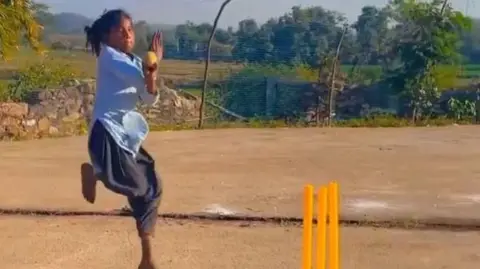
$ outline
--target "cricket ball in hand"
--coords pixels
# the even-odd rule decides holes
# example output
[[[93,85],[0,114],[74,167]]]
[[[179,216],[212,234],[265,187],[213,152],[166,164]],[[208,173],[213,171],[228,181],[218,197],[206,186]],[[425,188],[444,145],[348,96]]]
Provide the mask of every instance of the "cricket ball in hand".
[[[146,55],[145,54],[144,62],[145,66],[150,69],[155,69],[158,61],[157,55],[152,51],[148,51]]]

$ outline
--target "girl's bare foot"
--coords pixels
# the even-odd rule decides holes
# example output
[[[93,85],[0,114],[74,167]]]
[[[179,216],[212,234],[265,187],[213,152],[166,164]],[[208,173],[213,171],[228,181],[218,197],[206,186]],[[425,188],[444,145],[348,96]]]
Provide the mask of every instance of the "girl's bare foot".
[[[138,268],[139,269],[156,269],[158,268],[153,260],[152,251],[152,236],[144,234],[142,235],[141,236],[142,256],[142,258],[140,264]]]
[[[151,260],[142,260],[138,268],[139,269],[158,269],[158,268],[155,263]]]
[[[96,194],[96,176],[95,178],[93,167],[88,163],[83,163],[81,166],[81,174],[82,192],[84,199],[93,204],[95,202]]]

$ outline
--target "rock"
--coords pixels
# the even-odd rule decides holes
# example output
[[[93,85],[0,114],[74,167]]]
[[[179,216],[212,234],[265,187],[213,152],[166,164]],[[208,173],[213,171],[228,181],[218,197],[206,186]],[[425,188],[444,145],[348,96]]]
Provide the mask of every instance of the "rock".
[[[23,126],[28,127],[34,127],[36,125],[37,121],[34,119],[29,119],[22,121]]]
[[[186,99],[182,99],[181,101],[181,105],[184,110],[190,111],[195,109],[195,103],[187,100]]]
[[[17,103],[10,102],[6,103],[0,103],[0,116],[7,116],[19,118],[22,118],[28,115],[28,104],[24,103]]]
[[[57,99],[62,100],[66,100],[68,97],[67,93],[65,89],[60,89],[55,91],[56,97]]]
[[[45,116],[44,110],[42,105],[38,104],[34,105],[30,105],[29,107],[29,111],[28,116],[30,118],[35,118],[33,117],[39,118]]]
[[[57,107],[56,114],[56,119],[59,120],[60,120],[67,116],[67,111],[66,107],[59,107],[58,109]]]
[[[44,91],[39,91],[37,94],[37,96],[38,100],[45,101],[51,100],[53,97],[53,95],[51,91],[47,90],[42,90]]]
[[[84,100],[84,104],[93,104],[93,103],[95,99],[95,95],[93,94],[86,94],[84,97],[83,102]]]
[[[73,113],[78,113],[80,111],[81,105],[78,105],[77,101],[72,99],[67,99],[65,103],[64,105],[65,105],[66,114],[69,115]]]
[[[51,135],[58,135],[59,131],[56,127],[50,126],[48,130],[48,133]]]
[[[65,122],[74,122],[79,119],[81,118],[81,117],[80,113],[74,112],[62,118],[62,121]]]
[[[0,125],[4,127],[9,126],[21,125],[21,120],[15,117],[7,116],[5,116],[0,118]]]
[[[44,109],[44,114],[50,119],[57,119],[58,117],[57,115],[62,113],[59,111],[55,105],[56,104],[46,104],[43,109]]]
[[[83,94],[95,94],[95,90],[94,83],[90,82],[89,82],[81,84],[76,88]]]
[[[83,111],[85,112],[81,113],[86,117],[91,117],[91,116],[93,113],[93,107],[94,109],[93,105],[87,105],[83,107]]]
[[[77,87],[69,87],[65,89],[66,94],[70,100],[75,102],[76,100],[80,99],[82,95],[80,91],[78,89],[78,84]]]
[[[51,128],[51,123],[49,119],[45,117],[42,117],[38,122],[38,127],[39,131],[44,132],[49,132],[50,126]]]
[[[4,126],[5,134],[10,138],[16,138],[23,137],[26,133],[21,125],[7,125],[9,126]]]

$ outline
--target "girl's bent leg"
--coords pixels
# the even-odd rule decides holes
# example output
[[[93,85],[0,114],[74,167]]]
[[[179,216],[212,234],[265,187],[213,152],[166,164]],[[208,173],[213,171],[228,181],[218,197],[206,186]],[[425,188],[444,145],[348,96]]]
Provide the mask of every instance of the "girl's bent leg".
[[[135,219],[138,233],[141,241],[142,249],[142,258],[139,269],[154,269],[156,268],[152,254],[152,241],[155,234],[155,230],[158,214],[158,209],[160,204],[162,192],[162,183],[155,170],[155,164],[153,159],[142,147],[136,158],[137,164],[137,168],[141,170],[145,176],[147,183],[146,191],[143,196],[131,197],[128,199]]]
[[[153,158],[141,147],[139,151],[135,156],[121,148],[116,143],[100,122],[96,122],[92,128],[89,146],[89,151],[92,162],[99,171],[96,176],[104,185],[109,190],[127,197],[134,217],[136,221],[137,230],[142,243],[142,260],[139,269],[155,269],[152,254],[152,238],[154,235],[157,216],[157,211],[160,203],[162,192],[162,187],[161,180],[157,175]]]

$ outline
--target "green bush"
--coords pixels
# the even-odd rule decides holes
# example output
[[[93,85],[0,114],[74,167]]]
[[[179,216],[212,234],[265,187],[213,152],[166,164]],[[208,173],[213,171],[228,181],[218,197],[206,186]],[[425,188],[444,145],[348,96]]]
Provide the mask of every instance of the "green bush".
[[[84,77],[77,69],[76,69],[70,65],[51,61],[44,61],[44,62],[33,64],[23,69],[19,70],[17,74],[13,76],[13,80],[8,85],[7,94],[9,100],[16,101],[22,101],[32,90],[52,88],[66,85],[72,81],[72,79]]]
[[[9,99],[8,96],[8,81],[4,80],[0,80],[0,102],[7,101]]]
[[[448,102],[448,115],[456,120],[460,121],[461,120],[470,119],[476,116],[476,108],[475,103],[474,101],[466,100],[460,100],[456,98],[450,98]]]

